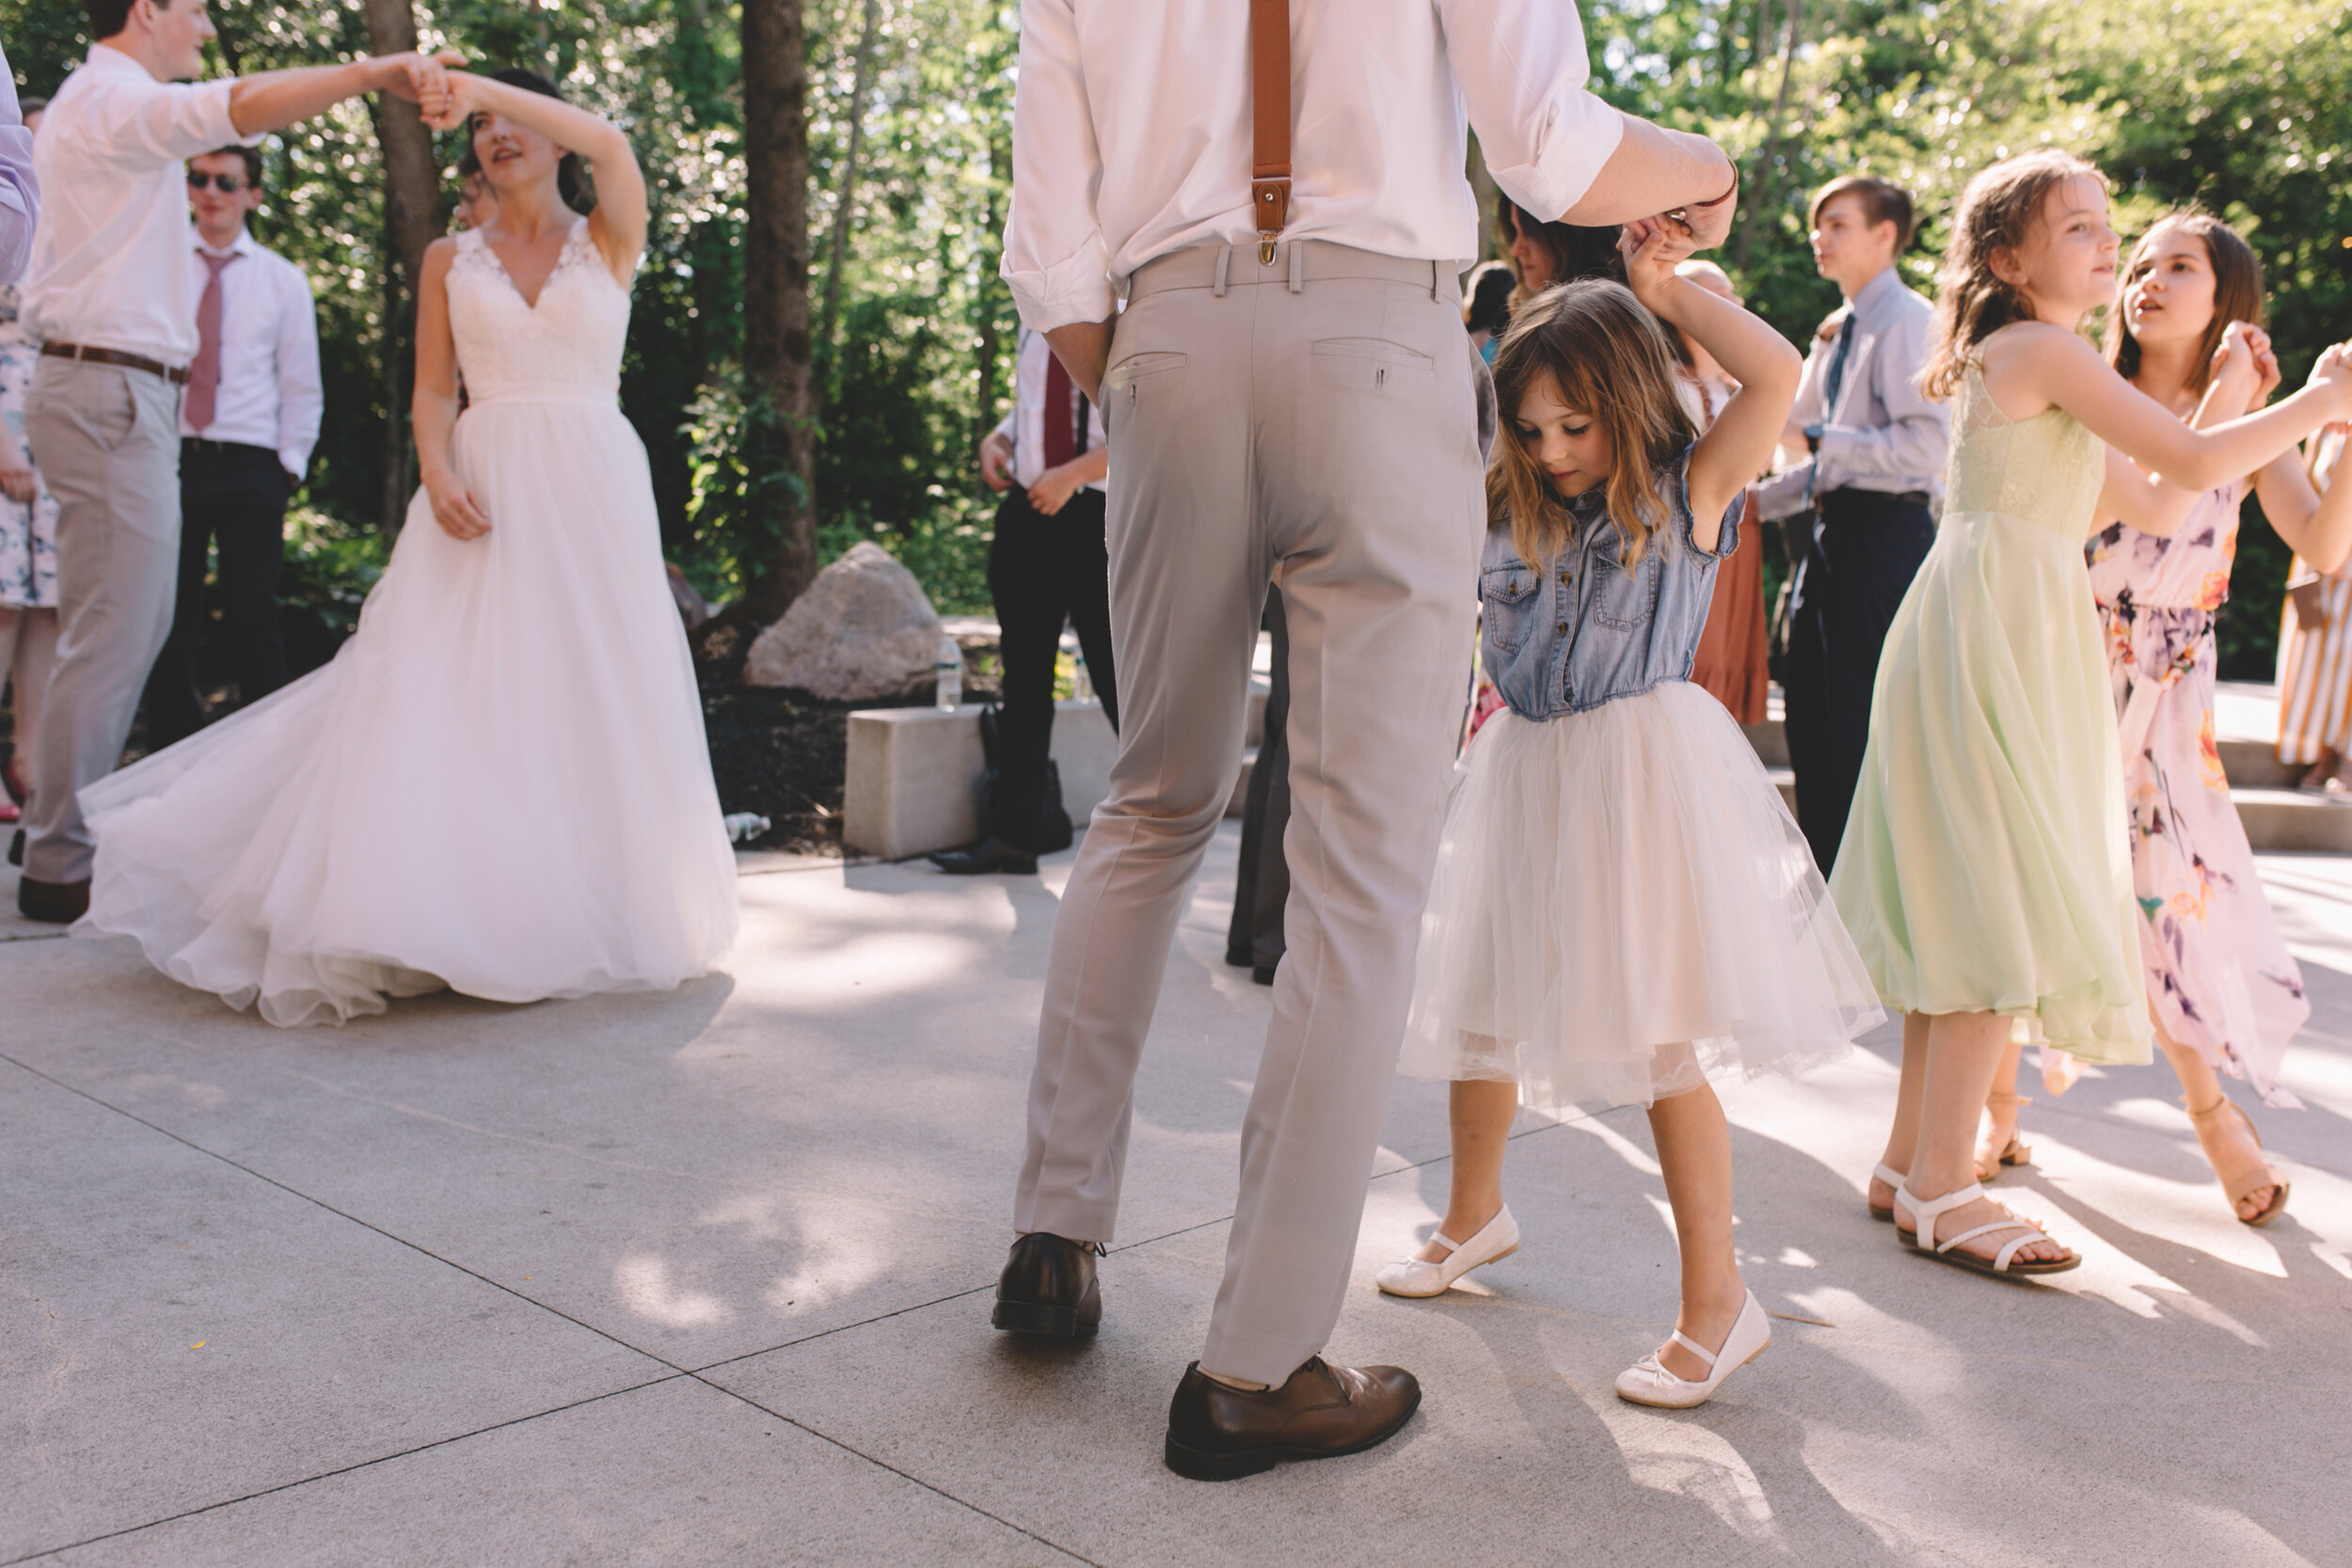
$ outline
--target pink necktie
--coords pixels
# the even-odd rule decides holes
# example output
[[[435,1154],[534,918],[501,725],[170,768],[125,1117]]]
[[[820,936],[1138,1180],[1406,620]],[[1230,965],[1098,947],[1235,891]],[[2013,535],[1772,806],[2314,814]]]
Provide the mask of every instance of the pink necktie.
[[[210,270],[197,315],[200,344],[190,367],[184,413],[189,426],[201,433],[214,421],[221,363],[222,271],[228,263],[237,259],[237,253],[215,255],[200,249],[197,253]]]

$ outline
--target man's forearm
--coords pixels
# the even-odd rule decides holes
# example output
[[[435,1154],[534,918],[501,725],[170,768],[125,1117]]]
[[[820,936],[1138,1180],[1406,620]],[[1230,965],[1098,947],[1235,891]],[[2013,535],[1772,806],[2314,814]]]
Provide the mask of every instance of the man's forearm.
[[[1074,324],[1047,330],[1046,336],[1050,346],[1073,382],[1089,400],[1100,405],[1101,382],[1106,368],[1116,317],[1098,322]]]
[[[1591,185],[1560,221],[1589,227],[1617,224],[1712,201],[1728,194],[1735,179],[1732,165],[1717,146],[1703,136],[1668,130],[1635,117],[1625,115],[1623,136]]]
[[[281,129],[320,114],[336,103],[372,90],[381,84],[381,61],[371,59],[332,66],[286,69],[237,79],[231,89],[230,110],[232,124],[240,135],[251,135]]]

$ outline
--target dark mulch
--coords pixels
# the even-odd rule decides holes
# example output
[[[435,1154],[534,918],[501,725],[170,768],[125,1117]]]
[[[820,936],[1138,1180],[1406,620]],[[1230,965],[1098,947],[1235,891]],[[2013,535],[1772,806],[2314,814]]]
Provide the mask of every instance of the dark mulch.
[[[755,813],[770,819],[771,831],[751,842],[751,847],[828,856],[841,856],[848,716],[856,709],[930,705],[930,692],[897,700],[834,703],[795,689],[746,687],[739,678],[755,628],[724,626],[696,639],[697,668],[713,772],[723,813]],[[967,647],[966,701],[993,698],[997,692],[974,671],[974,650]]]

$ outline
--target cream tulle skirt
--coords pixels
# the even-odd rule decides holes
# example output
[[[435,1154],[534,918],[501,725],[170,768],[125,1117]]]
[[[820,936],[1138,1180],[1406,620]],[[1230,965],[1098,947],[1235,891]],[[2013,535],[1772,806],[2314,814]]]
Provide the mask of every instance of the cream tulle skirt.
[[[703,972],[733,941],[738,918],[735,869],[711,777],[691,657],[665,583],[644,450],[618,408],[522,404],[469,409],[460,420],[452,456],[493,524],[487,537],[463,544],[441,531],[421,494],[355,634],[327,667],[83,792],[98,847],[87,930],[133,935],[162,972],[282,1025],[332,1022],[385,1009],[385,998],[441,989],[505,1002],[673,986]]]
[[[1723,1075],[1800,1070],[1837,1056],[1884,1016],[1798,828],[1742,732],[1714,697],[1685,682],[1548,722],[1498,713],[1482,730],[1458,767],[1422,938],[1401,1070],[1416,1078],[1516,1080],[1532,1106],[1649,1103]]]

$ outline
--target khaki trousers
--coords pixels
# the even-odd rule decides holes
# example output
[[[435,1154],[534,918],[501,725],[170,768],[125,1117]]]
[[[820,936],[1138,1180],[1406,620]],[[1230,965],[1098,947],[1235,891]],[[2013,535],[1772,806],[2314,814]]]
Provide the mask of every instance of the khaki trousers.
[[[1118,326],[1101,398],[1112,450],[1108,530],[1113,636],[1121,689],[1120,752],[1063,897],[1053,937],[1015,1227],[1106,1243],[1114,1234],[1137,1065],[1187,890],[1229,800],[1240,754],[1248,669],[1269,577],[1279,586],[1289,621],[1291,816],[1283,843],[1292,886],[1268,1037],[1242,1130],[1239,1200],[1202,1365],[1225,1376],[1279,1384],[1324,1347],[1342,1307],[1400,1043],[1472,645],[1483,502],[1473,395],[1453,262],[1413,262],[1304,241],[1261,266],[1254,246],[1188,249],[1142,268]]]
[[[171,627],[177,582],[180,519],[178,389],[157,373],[43,356],[27,395],[26,433],[33,458],[59,507],[56,526],[60,636],[39,736],[24,870],[26,876],[49,883],[89,879],[95,849],[78,802],[78,790],[113,770],[128,736],[148,674]]]

